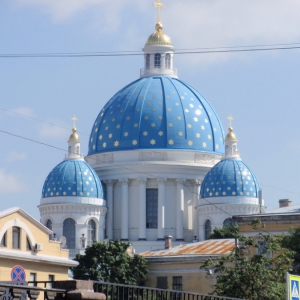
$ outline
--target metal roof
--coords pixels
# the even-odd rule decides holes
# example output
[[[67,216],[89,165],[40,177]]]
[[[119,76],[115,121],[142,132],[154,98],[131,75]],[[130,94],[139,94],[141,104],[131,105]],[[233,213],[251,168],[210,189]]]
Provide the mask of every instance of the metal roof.
[[[221,255],[228,254],[234,249],[235,245],[235,239],[219,239],[217,240],[208,240],[200,242],[195,243],[185,244],[168,249],[152,251],[150,251],[139,253],[139,255],[146,257],[159,257],[164,256],[197,255]]]

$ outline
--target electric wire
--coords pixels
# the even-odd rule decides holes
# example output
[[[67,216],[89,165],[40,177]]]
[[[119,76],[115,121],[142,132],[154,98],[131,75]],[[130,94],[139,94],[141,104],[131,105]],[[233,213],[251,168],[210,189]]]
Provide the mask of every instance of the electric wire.
[[[128,52],[89,52],[83,53],[77,52],[79,53],[39,53],[27,54],[23,53],[11,54],[0,54],[0,58],[69,58],[90,57],[111,57],[134,56],[144,56],[144,53]],[[276,46],[278,47],[261,48],[263,47],[257,48],[233,49],[234,48],[224,49],[227,47],[213,48],[217,50],[213,50],[193,51],[195,50],[178,51],[174,53],[175,55],[196,54],[233,53],[244,52],[272,51],[279,50],[291,50],[300,49],[300,46]]]

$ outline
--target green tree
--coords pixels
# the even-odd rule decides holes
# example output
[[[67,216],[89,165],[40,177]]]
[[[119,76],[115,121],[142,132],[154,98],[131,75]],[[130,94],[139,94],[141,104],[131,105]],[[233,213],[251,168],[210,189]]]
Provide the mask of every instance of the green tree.
[[[287,235],[283,236],[282,241],[282,246],[291,250],[294,251],[293,262],[293,268],[292,273],[296,275],[300,275],[300,228],[290,228],[289,233],[289,235]]]
[[[286,288],[285,279],[286,272],[290,271],[294,255],[293,251],[286,249],[282,249],[282,236],[276,236],[259,233],[258,240],[252,237],[246,237],[242,235],[238,235],[239,245],[231,254],[223,256],[216,260],[208,259],[204,263],[200,268],[204,268],[208,271],[213,269],[217,277],[217,281],[214,292],[215,294],[224,296],[255,300],[280,300],[285,299]],[[257,254],[249,255],[249,251],[252,246],[256,250]]]
[[[234,238],[238,237],[239,232],[237,224],[233,225],[228,224],[221,228],[215,228],[211,234],[210,232],[210,239],[221,239],[230,238]]]
[[[143,285],[148,271],[147,266],[147,262],[145,258],[138,255],[130,256],[128,250],[131,244],[124,242],[118,241],[109,241],[109,243],[103,242],[94,242],[93,245],[89,246],[85,249],[85,254],[83,255],[78,254],[74,260],[78,261],[80,264],[72,269],[73,275],[75,279],[102,281],[116,283],[134,285]]]

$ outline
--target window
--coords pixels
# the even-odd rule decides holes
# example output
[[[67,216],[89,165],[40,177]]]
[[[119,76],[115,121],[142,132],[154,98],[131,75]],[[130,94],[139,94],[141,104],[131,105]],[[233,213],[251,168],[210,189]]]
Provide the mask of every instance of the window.
[[[173,284],[172,289],[175,290],[182,291],[182,276],[173,276]]]
[[[36,283],[37,279],[36,273],[30,273],[30,281],[29,286],[37,286],[37,281]]]
[[[158,210],[158,189],[146,189],[146,228],[157,228]]]
[[[211,221],[209,220],[208,219],[205,223],[205,233],[204,231],[205,235],[205,240],[208,240],[209,238],[209,236],[212,230],[211,225]]]
[[[88,234],[87,245],[90,246],[92,245],[94,240],[96,240],[96,225],[95,221],[91,220],[89,220],[88,225]]]
[[[156,288],[161,289],[168,289],[168,282],[167,278],[168,280],[167,276],[162,276],[164,277],[160,276],[162,277],[157,277],[157,283]]]
[[[223,223],[223,227],[230,226],[232,223],[232,219],[228,218],[224,220]]]
[[[27,251],[31,251],[32,249],[31,243],[29,238],[30,237],[26,236],[26,249]]]
[[[1,240],[0,246],[5,247],[7,246],[7,242],[6,239],[7,233],[5,232]]]
[[[146,57],[146,69],[149,69],[150,67],[150,54],[147,54]]]
[[[160,68],[161,66],[161,54],[156,53],[155,56],[154,67],[156,68]]]
[[[69,146],[68,148],[68,152],[70,155],[71,151],[71,146]]]
[[[13,236],[12,247],[15,249],[20,249],[20,228],[15,226],[13,228]]]
[[[69,218],[68,218],[64,220],[63,225],[63,236],[67,237],[66,238],[66,247],[69,249],[75,249],[75,239],[76,233],[75,226],[75,222],[73,219]]]
[[[48,229],[52,231],[52,221],[49,219],[48,219],[45,225]]]
[[[49,283],[48,284],[48,288],[52,288],[53,286],[53,281],[55,281],[55,276],[53,275],[49,275],[48,278]]]
[[[166,69],[170,69],[171,67],[171,58],[170,54],[166,54],[165,61],[165,67]]]
[[[79,146],[77,146],[76,149],[76,154],[79,155]]]

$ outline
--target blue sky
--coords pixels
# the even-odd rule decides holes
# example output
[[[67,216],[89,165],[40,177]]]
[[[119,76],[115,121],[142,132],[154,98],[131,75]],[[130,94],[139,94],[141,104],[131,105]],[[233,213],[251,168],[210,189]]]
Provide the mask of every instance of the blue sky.
[[[242,53],[176,55],[174,65],[178,70],[180,79],[188,83],[196,89],[209,101],[216,111],[227,133],[228,123],[227,116],[232,113],[234,130],[239,140],[239,151],[244,162],[254,171],[263,189],[263,197],[268,208],[277,208],[279,199],[290,198],[293,205],[300,204],[299,171],[300,136],[299,132],[300,92],[300,50],[283,50]],[[71,118],[75,113],[78,117],[77,127],[81,137],[83,154],[87,154],[88,138],[93,123],[104,104],[121,88],[139,77],[139,69],[143,67],[143,56],[127,57],[59,58],[0,58],[0,130],[8,132],[65,149],[72,125]],[[2,0],[0,4],[0,24],[1,54],[28,53],[126,51],[139,51],[153,30],[156,20],[156,12],[150,0]],[[171,38],[176,49],[188,49],[212,47],[227,47],[248,45],[300,43],[300,3],[295,0],[278,1],[274,0],[184,0],[164,0],[166,7],[162,12],[163,29]],[[0,171],[1,210],[17,205],[39,220],[38,206],[44,180],[55,165],[63,159],[64,152],[5,134],[0,132],[1,142]],[[69,128],[65,129],[5,111],[4,109]]]

